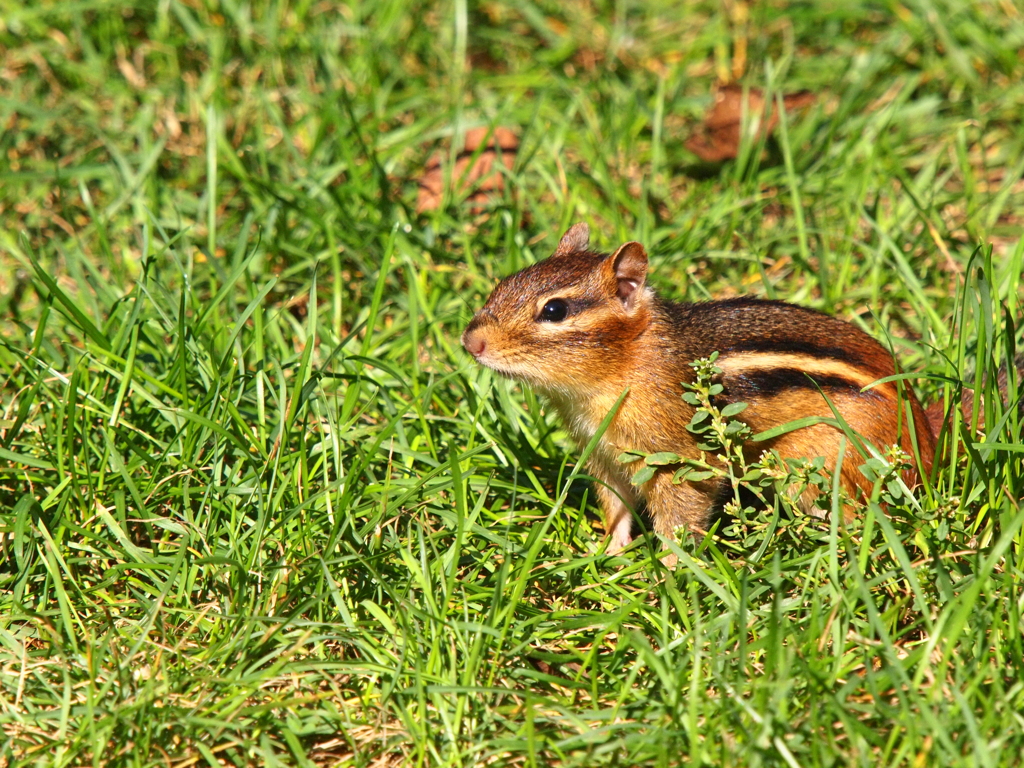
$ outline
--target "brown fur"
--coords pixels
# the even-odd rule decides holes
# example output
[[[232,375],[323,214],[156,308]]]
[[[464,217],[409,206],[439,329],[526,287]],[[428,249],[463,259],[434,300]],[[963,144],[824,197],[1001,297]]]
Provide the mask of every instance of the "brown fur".
[[[661,470],[641,488],[630,485],[629,471],[615,460],[622,451],[667,452],[698,458],[697,439],[686,429],[695,408],[682,400],[682,383],[695,380],[691,362],[718,352],[723,392],[717,401],[749,403],[741,417],[755,433],[807,416],[834,417],[823,392],[853,430],[881,451],[896,443],[920,461],[920,469],[927,473],[933,461],[934,441],[925,413],[909,388],[890,382],[864,390],[865,386],[898,372],[891,355],[882,345],[850,324],[809,309],[778,302],[744,298],[695,304],[663,302],[646,285],[647,257],[639,243],[628,243],[610,256],[589,251],[587,225],[576,225],[566,233],[554,255],[503,280],[463,333],[463,345],[481,363],[505,375],[528,382],[551,402],[578,443],[587,443],[623,391],[630,390],[589,461],[614,551],[629,543],[633,508],[644,499],[658,532],[670,536],[678,526],[704,530],[723,493],[719,483],[672,483],[672,467]],[[837,428],[819,423],[749,447],[754,455],[770,447],[786,458],[825,457],[828,469],[834,469],[843,435]],[[872,484],[856,469],[861,462],[851,445],[841,471],[842,488],[853,499],[869,494]],[[542,320],[541,311],[551,300],[560,300],[568,310],[564,319],[554,322]],[[903,478],[911,487],[919,482],[916,467]]]

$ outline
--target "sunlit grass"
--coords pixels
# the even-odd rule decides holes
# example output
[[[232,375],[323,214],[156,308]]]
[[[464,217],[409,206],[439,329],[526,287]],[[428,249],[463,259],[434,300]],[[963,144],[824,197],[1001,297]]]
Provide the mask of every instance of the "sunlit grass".
[[[11,765],[729,765],[1012,766],[1024,750],[1022,416],[995,397],[996,371],[1021,349],[1024,19],[1008,4],[942,2],[935,6],[625,3],[171,2],[7,3],[0,24],[0,406],[0,759]],[[855,524],[764,515],[750,522],[744,540],[680,541],[676,569],[665,570],[650,536],[620,557],[608,557],[577,451],[535,396],[471,364],[458,334],[499,277],[548,254],[567,225],[587,219],[601,249],[639,238],[652,254],[652,280],[663,294],[688,301],[744,293],[796,301],[839,314],[893,347],[921,397],[951,404],[949,455],[910,506],[869,507]],[[777,94],[810,88],[819,100],[738,161],[707,170],[683,147],[724,75]],[[446,208],[416,214],[417,182],[430,154],[477,125],[514,127],[521,144],[502,191],[478,211],[453,187]],[[964,389],[988,393],[975,401],[987,432],[975,435],[955,410]]]

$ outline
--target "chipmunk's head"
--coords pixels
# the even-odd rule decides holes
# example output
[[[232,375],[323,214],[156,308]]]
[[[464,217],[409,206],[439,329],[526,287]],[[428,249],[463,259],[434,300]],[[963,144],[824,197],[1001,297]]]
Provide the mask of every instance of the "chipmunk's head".
[[[552,256],[502,280],[462,334],[462,344],[477,361],[506,376],[526,381],[543,390],[575,391],[583,389],[629,367],[632,347],[650,324],[652,293],[645,285],[648,259],[642,246],[636,242],[625,243],[611,256],[589,251],[589,226],[580,222],[566,232]]]

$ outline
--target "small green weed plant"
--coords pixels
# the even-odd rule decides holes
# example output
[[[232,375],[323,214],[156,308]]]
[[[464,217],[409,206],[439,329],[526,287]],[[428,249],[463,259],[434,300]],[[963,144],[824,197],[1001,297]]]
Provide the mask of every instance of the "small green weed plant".
[[[715,480],[729,484],[730,494],[723,504],[720,518],[714,528],[738,551],[757,551],[765,545],[780,525],[798,524],[800,534],[807,528],[821,527],[820,519],[826,516],[831,506],[828,494],[832,479],[825,469],[823,457],[807,459],[783,459],[774,450],[761,450],[752,459],[751,443],[755,436],[748,424],[738,418],[748,406],[743,401],[719,405],[723,386],[719,381],[722,370],[715,364],[718,352],[690,363],[694,371],[694,381],[683,383],[682,398],[696,410],[687,428],[698,440],[699,458],[690,458],[667,452],[652,453],[624,452],[618,460],[627,464],[641,463],[630,478],[634,485],[643,485],[660,469],[676,467],[671,478],[674,483]],[[808,500],[813,510],[805,503],[801,513],[801,500]],[[690,535],[685,531],[678,531],[681,536]]]

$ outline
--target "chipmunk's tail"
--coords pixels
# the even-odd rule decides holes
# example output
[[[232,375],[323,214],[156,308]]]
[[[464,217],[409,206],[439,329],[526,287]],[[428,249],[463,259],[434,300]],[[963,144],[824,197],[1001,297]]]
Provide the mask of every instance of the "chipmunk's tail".
[[[996,381],[998,395],[1003,405],[1002,411],[1004,414],[1009,407],[1016,407],[1020,419],[1024,419],[1024,352],[1017,355],[1014,361],[1016,372],[1016,392],[1014,405],[1008,402],[1011,396],[1010,389],[1010,368],[1006,362],[998,370]],[[984,430],[986,410],[984,400],[984,392],[989,388],[983,385],[981,392],[977,393],[972,389],[964,389],[962,393],[960,409],[964,422],[969,424],[973,420],[976,399],[981,400],[978,404],[978,429]],[[952,420],[952,405],[948,410],[941,399],[924,409],[933,435],[938,438],[944,427],[950,428]]]

